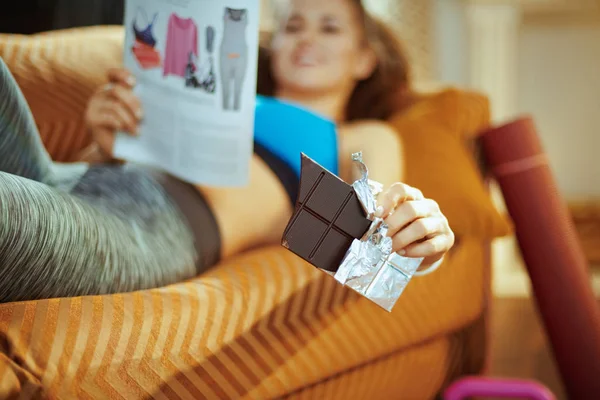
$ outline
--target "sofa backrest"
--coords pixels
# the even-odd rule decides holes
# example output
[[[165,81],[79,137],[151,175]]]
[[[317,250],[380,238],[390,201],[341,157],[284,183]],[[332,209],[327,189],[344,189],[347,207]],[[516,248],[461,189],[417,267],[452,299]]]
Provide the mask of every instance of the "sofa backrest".
[[[487,193],[475,154],[478,133],[489,127],[489,102],[481,94],[450,88],[424,94],[409,108],[400,108],[390,121],[402,137],[404,143],[407,177],[406,182],[420,188],[429,196],[437,200],[448,215],[452,226],[459,235],[474,235],[490,238],[507,234],[510,229],[507,221],[497,213]],[[0,35],[0,55],[8,65],[30,105],[43,141],[52,157],[58,161],[71,161],[91,141],[84,124],[84,114],[88,100],[106,81],[107,68],[122,66],[124,33],[121,25],[63,30],[33,35]]]

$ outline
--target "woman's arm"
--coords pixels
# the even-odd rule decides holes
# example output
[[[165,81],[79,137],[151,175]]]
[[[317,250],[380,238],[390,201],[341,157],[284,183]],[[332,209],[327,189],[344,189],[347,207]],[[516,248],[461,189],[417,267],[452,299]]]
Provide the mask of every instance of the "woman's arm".
[[[404,176],[403,150],[400,137],[390,125],[379,121],[363,121],[342,126],[339,130],[341,139],[340,168],[341,177],[347,182],[351,183],[358,178],[351,159],[352,153],[362,151],[363,160],[368,168],[370,179],[380,182],[386,188],[397,182],[402,181]]]
[[[378,208],[377,215],[384,218],[389,227],[388,234],[393,239],[393,250],[408,257],[425,257],[420,269],[425,269],[437,263],[454,244],[454,235],[438,205],[434,200],[425,198],[419,190],[402,183],[404,176],[403,150],[399,136],[392,127],[382,122],[372,121],[357,123],[345,126],[340,129],[342,148],[340,172],[343,179],[350,183],[357,178],[352,169],[351,152],[363,151],[363,159],[369,170],[369,178],[384,184],[385,191],[378,196]]]

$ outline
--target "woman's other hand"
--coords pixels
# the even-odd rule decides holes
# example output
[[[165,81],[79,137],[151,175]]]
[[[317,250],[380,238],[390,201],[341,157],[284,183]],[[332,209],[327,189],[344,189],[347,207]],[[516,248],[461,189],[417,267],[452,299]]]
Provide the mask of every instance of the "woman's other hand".
[[[389,228],[388,235],[393,239],[393,250],[402,256],[418,258],[424,257],[422,267],[430,266],[440,260],[453,247],[455,238],[447,219],[441,211],[438,204],[433,200],[425,198],[419,190],[403,183],[395,183],[379,196],[376,216],[383,217]]]
[[[105,156],[112,158],[116,132],[121,131],[136,135],[138,130],[138,125],[143,115],[140,101],[134,94],[132,90],[135,84],[135,77],[128,71],[121,68],[116,68],[108,70],[108,77],[109,83],[100,88],[91,98],[86,109],[85,118],[86,124],[92,135],[92,139]]]

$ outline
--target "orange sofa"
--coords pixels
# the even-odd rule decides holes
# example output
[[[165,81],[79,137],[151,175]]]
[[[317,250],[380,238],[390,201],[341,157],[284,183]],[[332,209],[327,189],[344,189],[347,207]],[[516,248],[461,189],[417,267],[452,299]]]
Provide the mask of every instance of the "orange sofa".
[[[407,180],[440,203],[457,235],[457,243],[437,272],[413,279],[391,313],[386,312],[278,246],[259,249],[228,259],[197,279],[163,288],[124,294],[0,304],[0,398],[201,398],[376,398],[433,399],[451,381],[464,374],[478,373],[484,368],[490,275],[490,241],[511,231],[509,221],[494,210],[472,149],[477,134],[489,125],[489,105],[483,96],[453,88],[426,96],[390,120],[404,140]],[[89,142],[82,120],[85,105],[92,92],[104,82],[105,68],[121,64],[123,30],[119,27],[97,27],[47,33],[32,36],[0,35],[0,55],[7,62],[31,106],[45,144],[55,160],[68,161]]]

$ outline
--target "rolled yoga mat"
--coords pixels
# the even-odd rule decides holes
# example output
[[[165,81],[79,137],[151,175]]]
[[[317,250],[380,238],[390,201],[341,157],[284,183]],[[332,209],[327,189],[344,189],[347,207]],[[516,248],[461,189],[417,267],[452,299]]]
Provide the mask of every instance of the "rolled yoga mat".
[[[574,225],[559,191],[537,133],[536,128],[531,118],[524,118],[484,133],[482,137],[483,150],[488,163],[503,193],[507,209],[514,223],[516,235],[531,281],[533,292],[564,384],[570,399],[600,399],[600,309],[592,291],[588,265],[580,244]]]

